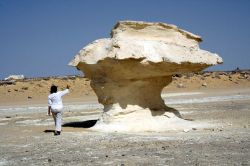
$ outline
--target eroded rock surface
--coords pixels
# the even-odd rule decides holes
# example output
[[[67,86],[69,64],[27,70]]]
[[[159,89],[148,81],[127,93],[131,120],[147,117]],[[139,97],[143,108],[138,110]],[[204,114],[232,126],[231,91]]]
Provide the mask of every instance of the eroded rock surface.
[[[222,58],[215,54],[200,49],[198,43],[202,41],[201,37],[180,29],[174,25],[162,23],[134,22],[135,21],[121,21],[116,24],[111,33],[111,38],[97,40],[83,48],[69,64],[83,71],[86,77],[91,80],[91,85],[98,97],[99,102],[104,105],[104,112],[99,122],[95,127],[97,129],[112,131],[160,131],[184,129],[194,127],[193,124],[180,118],[180,114],[175,109],[167,107],[161,97],[161,90],[172,81],[172,75],[176,74],[200,71],[210,66],[222,63]]]

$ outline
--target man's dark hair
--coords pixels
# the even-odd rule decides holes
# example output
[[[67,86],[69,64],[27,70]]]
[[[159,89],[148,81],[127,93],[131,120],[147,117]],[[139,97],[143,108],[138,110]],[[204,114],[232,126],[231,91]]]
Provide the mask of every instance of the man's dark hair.
[[[52,84],[50,91],[51,95],[52,93],[56,93],[57,91],[57,86],[53,85]]]

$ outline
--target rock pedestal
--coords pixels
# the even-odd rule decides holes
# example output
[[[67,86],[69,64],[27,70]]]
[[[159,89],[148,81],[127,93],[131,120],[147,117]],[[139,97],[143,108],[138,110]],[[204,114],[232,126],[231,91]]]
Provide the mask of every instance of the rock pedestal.
[[[161,96],[161,90],[172,81],[172,75],[175,74],[200,71],[210,66],[222,63],[222,59],[217,55],[200,49],[198,43],[202,41],[200,37],[189,32],[182,30],[175,26],[163,23],[156,23],[125,21],[121,21],[116,24],[111,33],[111,38],[97,40],[83,48],[69,64],[76,67],[84,72],[85,76],[91,80],[91,85],[98,97],[98,101],[104,105],[104,112],[94,129],[106,131],[160,131],[185,129],[195,127],[192,123],[181,119],[180,114],[174,109],[166,106]]]

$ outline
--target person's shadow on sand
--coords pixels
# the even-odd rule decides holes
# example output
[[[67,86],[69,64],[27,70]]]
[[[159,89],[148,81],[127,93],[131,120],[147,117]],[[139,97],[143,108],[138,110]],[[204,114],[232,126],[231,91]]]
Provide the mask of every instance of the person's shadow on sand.
[[[47,133],[52,133],[53,132],[54,134],[55,130],[45,130],[42,132]]]
[[[61,126],[66,127],[82,128],[90,128],[94,126],[96,124],[97,120],[86,120],[88,121],[73,122],[66,123]]]

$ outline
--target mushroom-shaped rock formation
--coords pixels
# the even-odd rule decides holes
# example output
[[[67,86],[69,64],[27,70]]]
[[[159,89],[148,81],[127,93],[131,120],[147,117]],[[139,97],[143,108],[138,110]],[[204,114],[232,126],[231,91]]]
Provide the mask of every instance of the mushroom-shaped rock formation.
[[[134,21],[120,21],[114,27],[111,33],[111,38],[99,39],[89,44],[81,50],[69,64],[76,67],[84,72],[85,76],[91,80],[91,85],[98,97],[98,101],[104,105],[104,111],[99,121],[93,128],[105,131],[160,131],[184,129],[194,127],[193,123],[182,119],[177,111],[172,108],[166,106],[161,96],[162,89],[172,81],[172,75],[183,73],[200,71],[210,66],[222,63],[222,58],[215,54],[200,49],[198,43],[202,41],[201,37],[181,29],[174,25],[162,23],[136,22]]]

